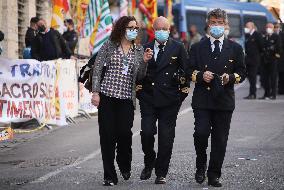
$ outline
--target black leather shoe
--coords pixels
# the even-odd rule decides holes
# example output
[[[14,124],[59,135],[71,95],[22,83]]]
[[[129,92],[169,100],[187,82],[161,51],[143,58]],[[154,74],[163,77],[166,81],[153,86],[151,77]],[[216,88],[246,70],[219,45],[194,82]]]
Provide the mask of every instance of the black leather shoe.
[[[146,180],[150,178],[152,173],[152,170],[154,169],[148,168],[144,168],[141,173],[140,178],[142,180]]]
[[[195,175],[195,179],[197,183],[202,184],[205,180],[206,176],[205,178],[205,169],[201,168],[203,169],[197,169]]]
[[[218,187],[222,187],[222,185],[219,180],[219,178],[208,178],[208,184],[209,186]]]
[[[251,100],[252,99],[256,99],[256,95],[249,95],[243,98],[246,99]]]
[[[131,172],[125,172],[121,173],[121,174],[124,180],[128,180],[131,176]]]
[[[157,177],[155,181],[155,184],[165,184],[166,182],[166,178],[162,177]]]
[[[113,186],[117,184],[117,182],[115,182],[112,180],[105,180],[104,179],[103,186]]]

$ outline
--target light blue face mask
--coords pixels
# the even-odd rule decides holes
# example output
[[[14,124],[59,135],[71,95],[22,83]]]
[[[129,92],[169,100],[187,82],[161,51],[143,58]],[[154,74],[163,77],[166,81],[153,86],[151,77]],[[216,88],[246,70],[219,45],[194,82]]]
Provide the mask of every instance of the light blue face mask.
[[[128,41],[131,41],[135,40],[138,34],[138,31],[136,29],[132,30],[127,29],[126,32],[125,36]]]
[[[225,28],[223,27],[225,26],[210,26],[210,34],[213,38],[218,39],[224,35]]]
[[[159,31],[155,31],[155,39],[160,42],[162,42],[162,43],[167,41],[169,37],[169,32],[165,30],[157,30]]]

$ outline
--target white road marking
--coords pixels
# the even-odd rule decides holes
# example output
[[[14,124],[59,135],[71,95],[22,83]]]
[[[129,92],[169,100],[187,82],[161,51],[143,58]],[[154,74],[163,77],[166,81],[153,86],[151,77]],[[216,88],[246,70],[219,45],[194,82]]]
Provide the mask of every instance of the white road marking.
[[[90,160],[101,154],[101,150],[99,149],[97,149],[97,150],[93,152],[85,157],[81,158],[78,158],[73,164],[59,168],[56,170],[52,172],[48,173],[45,175],[30,182],[30,183],[34,184],[35,183],[42,183],[49,179],[50,178],[55,176],[70,168],[76,167],[81,164]],[[187,113],[192,111],[193,110],[190,106],[190,108],[187,108],[179,112],[178,117],[186,114]],[[140,134],[140,129],[133,134],[132,138],[134,138]],[[245,81],[239,85],[236,86],[235,89],[236,90],[243,86],[246,81]]]

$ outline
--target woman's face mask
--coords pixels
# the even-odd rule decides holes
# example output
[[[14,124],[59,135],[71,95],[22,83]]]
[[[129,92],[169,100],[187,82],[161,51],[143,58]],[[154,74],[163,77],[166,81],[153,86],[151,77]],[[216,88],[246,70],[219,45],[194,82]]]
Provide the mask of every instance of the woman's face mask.
[[[138,30],[136,29],[126,29],[126,33],[125,36],[128,41],[132,41],[136,39],[138,34]]]

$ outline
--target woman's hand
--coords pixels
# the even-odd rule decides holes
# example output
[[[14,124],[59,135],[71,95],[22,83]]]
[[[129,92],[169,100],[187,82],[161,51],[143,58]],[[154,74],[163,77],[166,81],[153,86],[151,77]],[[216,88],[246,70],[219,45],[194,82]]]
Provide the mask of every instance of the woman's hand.
[[[146,64],[152,57],[153,55],[153,50],[152,50],[149,48],[148,47],[144,53],[143,59]]]
[[[100,97],[98,93],[93,93],[92,97],[91,102],[94,106],[98,107],[100,102]]]

